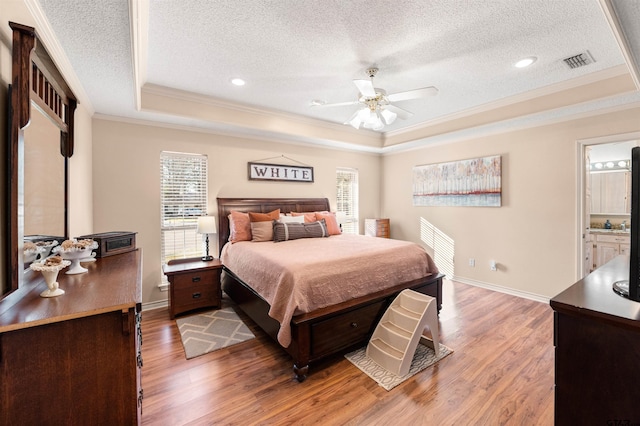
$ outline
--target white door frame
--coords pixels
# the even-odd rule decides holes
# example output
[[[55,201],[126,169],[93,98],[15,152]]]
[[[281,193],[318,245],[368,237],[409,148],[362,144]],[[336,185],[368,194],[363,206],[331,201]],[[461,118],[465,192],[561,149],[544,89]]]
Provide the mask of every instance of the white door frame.
[[[578,190],[576,195],[577,219],[577,251],[578,257],[576,273],[577,280],[582,278],[583,265],[584,261],[584,232],[588,224],[585,223],[585,196],[586,192],[585,183],[585,173],[584,154],[585,146],[627,141],[636,140],[640,141],[640,131],[634,132],[604,136],[595,138],[590,138],[577,140],[576,149],[576,156],[578,177],[577,175]]]

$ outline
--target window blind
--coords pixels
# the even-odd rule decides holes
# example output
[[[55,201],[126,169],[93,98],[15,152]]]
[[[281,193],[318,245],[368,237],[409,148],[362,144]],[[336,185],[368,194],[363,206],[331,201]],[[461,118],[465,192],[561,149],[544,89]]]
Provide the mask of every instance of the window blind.
[[[342,229],[343,233],[359,234],[358,213],[358,172],[356,169],[344,168],[338,168],[336,173],[337,179],[337,194],[336,198],[337,204],[337,212],[342,212],[345,217],[342,223]]]
[[[196,257],[203,255],[202,236],[196,233],[197,225],[197,217],[207,215],[207,156],[205,155],[170,152],[162,152],[160,157],[161,221],[161,241],[162,265],[173,259]]]

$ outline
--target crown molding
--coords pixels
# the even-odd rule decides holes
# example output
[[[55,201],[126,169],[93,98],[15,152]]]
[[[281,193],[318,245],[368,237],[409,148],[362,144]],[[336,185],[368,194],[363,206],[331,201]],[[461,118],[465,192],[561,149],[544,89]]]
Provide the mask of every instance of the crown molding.
[[[246,113],[269,117],[278,117],[284,120],[322,127],[328,129],[356,134],[360,135],[364,132],[368,133],[371,138],[382,140],[380,133],[367,130],[356,130],[344,125],[281,111],[228,101],[209,96],[153,84],[147,83],[142,88],[143,93],[147,93],[151,94],[190,102],[203,104],[219,108],[223,108],[241,113]]]
[[[147,72],[148,49],[149,11],[149,0],[129,0],[129,8],[131,39],[132,65],[133,65],[134,98],[135,106],[137,111],[141,111],[141,92],[142,86],[146,80]]]
[[[426,129],[430,127],[484,113],[534,99],[554,94],[558,92],[571,89],[627,74],[629,69],[624,65],[613,67],[559,83],[554,84],[488,103],[447,115],[398,130],[385,133],[385,139],[396,136],[401,137],[405,134]]]
[[[590,110],[571,113],[567,115],[536,118],[536,114],[493,123],[486,125],[473,127],[440,135],[432,136],[385,147],[381,151],[383,155],[395,154],[420,149],[427,146],[432,147],[461,142],[474,139],[481,137],[493,136],[501,134],[545,126],[597,116],[636,108],[640,108],[640,101],[633,102],[601,108],[597,106]],[[532,120],[522,121],[527,118],[533,118]]]
[[[626,37],[620,21],[619,21],[611,0],[599,0],[599,4],[606,19],[611,29],[615,39],[620,49],[637,90],[640,90],[640,70],[638,69],[638,65],[635,61],[632,52],[632,50]]]
[[[174,116],[182,116],[210,123],[216,123],[241,128],[247,128],[243,132],[261,131],[269,133],[274,132],[298,138],[306,138],[311,140],[330,141],[334,144],[360,145],[368,149],[382,149],[382,135],[376,132],[356,130],[347,126],[276,110],[272,110],[223,100],[209,96],[151,84],[145,84],[142,89],[142,111],[168,114]]]
[[[382,148],[361,145],[325,139],[318,139],[302,137],[294,138],[294,137],[275,134],[269,134],[263,131],[257,132],[252,132],[248,131],[244,128],[237,128],[219,129],[203,126],[198,126],[145,119],[110,115],[97,113],[92,117],[95,119],[137,125],[162,128],[181,131],[193,132],[240,139],[245,138],[264,142],[295,145],[310,147],[320,147],[333,149],[343,151],[368,153],[371,154],[382,154]]]
[[[76,74],[70,62],[56,36],[38,1],[36,0],[24,0],[25,3],[34,20],[37,34],[40,39],[45,43],[46,49],[52,59],[62,74],[75,95],[78,101],[89,114],[90,116],[94,114],[95,110],[82,84]]]

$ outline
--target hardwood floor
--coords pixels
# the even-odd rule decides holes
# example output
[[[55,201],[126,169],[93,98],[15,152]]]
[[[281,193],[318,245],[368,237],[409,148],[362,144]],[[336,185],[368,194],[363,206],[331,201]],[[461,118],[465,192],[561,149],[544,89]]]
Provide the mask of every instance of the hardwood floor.
[[[259,425],[280,424],[313,425],[380,425],[395,424],[418,425],[553,425],[554,348],[553,343],[553,315],[550,305],[445,280],[443,306],[440,316],[441,342],[454,350],[452,354],[388,392],[342,357],[337,356],[311,366],[309,378],[301,384],[293,379],[291,358],[249,320],[245,321],[256,335],[254,339],[186,361],[178,332],[166,309],[142,312],[143,354],[142,382],[144,393],[142,425]]]

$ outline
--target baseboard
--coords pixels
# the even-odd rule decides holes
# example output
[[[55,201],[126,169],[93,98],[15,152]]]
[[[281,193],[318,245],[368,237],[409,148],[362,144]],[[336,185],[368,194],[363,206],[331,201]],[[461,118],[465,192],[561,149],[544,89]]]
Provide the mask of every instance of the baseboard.
[[[146,311],[156,309],[164,308],[168,308],[168,300],[162,300],[158,301],[145,303],[142,304],[142,311]]]
[[[548,304],[550,302],[550,298],[536,294],[511,288],[496,285],[467,278],[456,276],[451,280],[461,283],[483,288],[490,290],[507,294],[531,300],[539,302]]]

